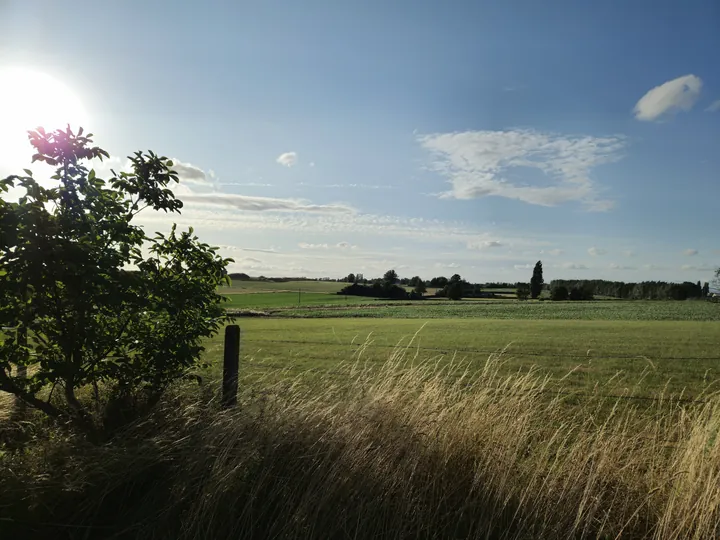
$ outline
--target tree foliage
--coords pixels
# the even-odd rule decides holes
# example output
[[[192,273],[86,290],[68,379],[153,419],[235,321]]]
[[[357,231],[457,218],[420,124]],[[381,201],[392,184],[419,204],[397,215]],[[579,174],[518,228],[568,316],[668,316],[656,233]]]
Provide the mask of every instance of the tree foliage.
[[[20,187],[25,193],[16,203],[0,199],[0,325],[18,329],[6,335],[0,346],[0,388],[53,417],[65,417],[89,431],[95,426],[88,405],[78,398],[79,388],[94,388],[98,407],[100,385],[119,403],[152,406],[172,382],[185,375],[198,364],[205,338],[219,331],[227,317],[215,289],[227,279],[226,267],[229,262],[189,231],[179,232],[174,225],[169,234],[149,236],[134,220],[143,209],[178,213],[183,206],[168,187],[179,180],[170,160],[150,152],[131,155],[131,169],[104,181],[82,163],[109,157],[107,152],[92,144],[92,136],[68,129],[49,133],[39,129],[28,134],[35,151],[32,162],[43,162],[56,168],[52,188],[40,184],[29,171],[0,180],[0,192]],[[12,375],[11,366],[35,366],[28,378]],[[39,391],[50,384],[52,398],[39,398]]]
[[[540,296],[544,282],[543,275],[543,271],[542,262],[538,261],[534,268],[532,277],[530,283],[530,293],[532,299],[536,299]]]
[[[516,287],[516,296],[518,300],[527,300],[530,295],[530,288],[528,284],[524,283],[518,283]]]
[[[557,285],[559,286],[552,287],[550,291],[550,297],[552,301],[564,301],[569,299],[570,293],[567,287],[563,285]]]

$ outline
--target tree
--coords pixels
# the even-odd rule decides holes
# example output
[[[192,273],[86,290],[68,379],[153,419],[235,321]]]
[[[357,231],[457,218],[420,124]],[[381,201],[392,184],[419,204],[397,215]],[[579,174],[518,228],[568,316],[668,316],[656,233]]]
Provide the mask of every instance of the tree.
[[[446,277],[440,276],[438,277],[432,278],[430,281],[430,286],[434,288],[443,288],[448,284],[448,280]]]
[[[53,187],[43,187],[29,171],[0,180],[0,192],[19,187],[26,193],[16,203],[0,199],[0,326],[18,328],[0,344],[0,388],[54,418],[65,418],[91,434],[98,427],[90,414],[91,408],[78,397],[79,388],[91,388],[100,408],[99,386],[107,389],[111,403],[135,412],[154,406],[171,383],[184,376],[199,363],[205,338],[216,333],[228,319],[216,287],[227,280],[226,265],[233,260],[221,258],[211,246],[201,243],[191,230],[180,233],[173,224],[170,234],[150,236],[133,219],[145,208],[179,213],[182,204],[167,186],[179,180],[171,161],[151,152],[130,156],[132,170],[103,181],[81,163],[87,160],[109,158],[108,152],[92,145],[92,135],[74,134],[69,127],[49,134],[40,128],[28,134],[35,153],[32,159],[56,167]],[[11,375],[11,365],[26,366],[37,363],[37,369],[27,379]],[[41,398],[38,391],[46,386],[63,390],[60,399]]]
[[[516,289],[516,295],[519,300],[527,300],[530,294],[530,289],[528,285],[524,283],[518,283]]]
[[[422,280],[418,280],[420,281],[417,281],[414,287],[414,292],[420,295],[423,295],[426,291],[427,293],[427,288],[425,284]]]
[[[412,287],[416,287],[418,284],[419,283],[424,283],[422,279],[418,276],[413,276],[409,281],[409,285]]]
[[[458,283],[462,281],[462,279],[460,275],[459,274],[455,274],[450,278],[449,283]]]
[[[542,262],[538,261],[534,268],[532,277],[530,283],[530,288],[531,298],[536,299],[540,296],[544,282],[543,277],[543,273]]]
[[[446,295],[448,299],[455,300],[460,300],[463,295],[463,285],[461,281],[450,281],[446,287]]]
[[[347,277],[345,281],[349,283],[355,283],[356,281],[356,276],[352,273],[350,273]]]
[[[398,276],[395,270],[391,269],[392,270],[389,270],[384,274],[383,281],[386,285],[394,285],[398,280]]]
[[[706,297],[709,296],[709,284],[710,283],[706,282],[703,284],[702,291],[702,297]]]
[[[568,300],[569,296],[569,292],[568,288],[562,285],[552,287],[550,294],[551,300],[556,301],[563,301]]]

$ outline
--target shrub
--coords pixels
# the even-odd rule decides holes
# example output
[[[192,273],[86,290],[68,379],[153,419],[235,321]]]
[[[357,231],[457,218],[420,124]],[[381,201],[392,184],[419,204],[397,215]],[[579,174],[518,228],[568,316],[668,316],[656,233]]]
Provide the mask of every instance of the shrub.
[[[556,301],[563,301],[568,300],[569,296],[569,292],[566,286],[556,286],[551,289],[550,296],[551,300]]]
[[[57,167],[53,187],[42,187],[29,171],[0,180],[0,192],[17,186],[26,192],[17,202],[0,201],[0,325],[18,329],[0,344],[0,389],[55,418],[69,418],[74,425],[90,433],[96,428],[88,406],[80,401],[76,392],[85,387],[93,387],[97,408],[101,407],[98,389],[101,385],[117,402],[151,408],[170,385],[199,363],[204,338],[215,334],[227,318],[216,291],[219,284],[227,282],[226,267],[231,260],[222,258],[189,231],[179,233],[174,225],[169,235],[148,236],[133,219],[145,208],[177,213],[183,206],[167,186],[178,181],[172,162],[151,152],[131,156],[132,171],[115,174],[106,182],[82,164],[88,160],[108,158],[107,152],[92,145],[92,136],[68,130],[47,133],[40,129],[30,133],[30,141],[36,152],[32,159]],[[11,375],[12,365],[37,367],[28,378]],[[40,391],[48,385],[62,390],[40,398]]]

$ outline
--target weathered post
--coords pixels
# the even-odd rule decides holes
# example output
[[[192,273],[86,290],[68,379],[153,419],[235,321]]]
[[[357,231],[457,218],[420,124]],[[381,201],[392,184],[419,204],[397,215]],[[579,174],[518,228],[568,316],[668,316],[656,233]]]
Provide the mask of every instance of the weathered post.
[[[229,408],[237,405],[238,378],[239,368],[240,342],[240,327],[237,325],[228,325],[225,330],[224,357],[221,406],[225,408]]]

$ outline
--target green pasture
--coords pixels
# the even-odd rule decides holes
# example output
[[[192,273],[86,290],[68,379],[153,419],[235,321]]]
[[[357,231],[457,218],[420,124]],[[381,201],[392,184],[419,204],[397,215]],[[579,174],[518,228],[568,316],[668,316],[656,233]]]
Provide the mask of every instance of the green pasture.
[[[720,321],[720,304],[701,301],[608,301],[574,302],[526,301],[491,299],[468,299],[455,302],[442,299],[428,299],[420,301],[374,301],[355,297],[352,301],[340,295],[326,295],[327,299],[318,296],[315,305],[297,305],[297,294],[283,297],[256,298],[255,305],[270,307],[268,315],[291,318],[366,318],[439,319],[446,318],[475,319],[548,320],[647,321]],[[236,302],[252,302],[248,299],[237,299]],[[240,307],[229,303],[228,308]]]
[[[290,281],[282,282],[251,280],[247,281],[237,280],[233,280],[231,285],[221,287],[219,292],[222,294],[245,293],[280,292],[296,292],[300,291],[308,293],[329,293],[333,294],[349,284],[342,282],[318,281]]]
[[[365,303],[377,303],[376,299],[353,296],[347,296],[318,292],[307,292],[303,291],[287,292],[279,291],[275,292],[239,293],[224,294],[228,301],[223,305],[228,309],[254,309],[277,308],[330,305],[337,305],[344,306]]]
[[[359,361],[371,365],[386,361],[395,352],[403,350],[407,358],[448,364],[461,360],[469,362],[473,369],[481,369],[490,355],[501,351],[507,372],[534,366],[555,379],[554,386],[583,392],[602,391],[616,395],[657,396],[665,392],[696,397],[707,391],[720,390],[716,383],[720,377],[720,324],[713,321],[636,321],[441,319],[422,321],[415,319],[306,319],[242,318],[238,320],[242,330],[241,369],[262,373],[270,369],[283,368],[296,373],[308,370],[332,372],[342,363]],[[207,357],[216,367],[222,363],[222,335],[208,343]]]

